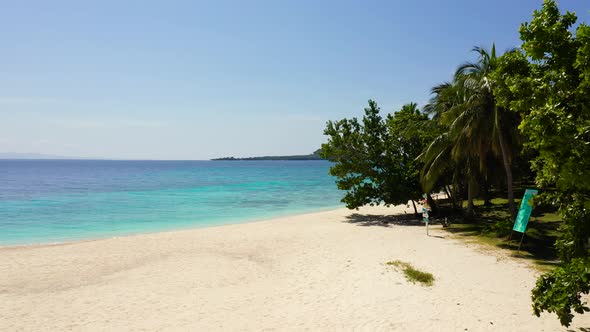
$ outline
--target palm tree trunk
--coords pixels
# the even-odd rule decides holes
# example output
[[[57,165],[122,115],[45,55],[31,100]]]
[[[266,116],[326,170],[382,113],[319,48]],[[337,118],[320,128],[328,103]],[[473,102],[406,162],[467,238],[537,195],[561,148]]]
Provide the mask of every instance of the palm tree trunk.
[[[471,175],[470,177],[468,174],[468,180],[467,178],[468,184],[468,200],[467,211],[467,215],[470,219],[473,216],[474,212],[474,206],[475,186],[475,182]]]
[[[512,218],[516,216],[516,211],[514,199],[513,184],[513,178],[511,169],[506,153],[505,149],[502,149],[503,159],[504,166],[506,174],[508,200],[510,213],[512,214]],[[504,139],[500,138],[500,143]],[[499,144],[502,148],[503,143]]]
[[[439,213],[438,205],[431,195],[428,192],[427,197],[427,201],[431,211],[432,211],[433,215],[438,217]]]
[[[454,189],[458,186],[454,185],[453,187],[449,187],[448,185],[443,187],[445,188],[445,191],[447,193],[447,197],[451,200],[451,205],[453,209],[453,211],[457,211],[457,191]]]
[[[447,196],[447,200],[448,199],[450,200],[452,197],[448,188],[448,185],[444,185],[443,188]]]
[[[419,220],[420,219],[420,215],[419,214],[415,203],[413,199],[411,200],[412,202],[415,213],[415,217]]]
[[[484,206],[490,206],[492,205],[490,195],[490,190],[489,181],[485,178],[482,186],[483,192]]]
[[[447,195],[447,197],[451,202],[453,211],[454,209],[455,211],[456,207],[455,195],[451,195],[451,190],[449,190],[448,185],[446,185],[443,187]]]
[[[500,125],[499,117],[498,113],[499,111],[496,107],[496,113],[495,117],[498,134],[498,138],[501,150],[504,168],[505,169],[507,186],[507,190],[509,209],[513,219],[516,215],[516,211],[514,199],[513,184],[513,177],[506,147],[502,131]]]
[[[463,207],[462,206],[463,199],[462,198],[462,188],[461,190],[459,183],[454,183],[452,189],[452,194],[454,198],[454,205],[455,211],[462,211]]]

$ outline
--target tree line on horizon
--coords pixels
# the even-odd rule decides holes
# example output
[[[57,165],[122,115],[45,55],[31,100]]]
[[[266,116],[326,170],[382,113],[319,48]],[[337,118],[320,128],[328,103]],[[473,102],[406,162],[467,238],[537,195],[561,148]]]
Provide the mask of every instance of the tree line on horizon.
[[[396,205],[418,200],[426,192],[433,209],[437,208],[429,194],[441,191],[446,193],[453,207],[468,220],[476,213],[474,200],[479,197],[488,205],[493,191],[504,193],[510,214],[514,218],[517,213],[514,196],[514,183],[529,183],[540,189],[541,194],[535,203],[555,208],[561,218],[558,237],[554,244],[560,259],[560,266],[540,276],[532,293],[533,311],[538,317],[542,311],[555,312],[563,325],[569,326],[574,314],[590,311],[580,297],[590,292],[590,257],[588,246],[590,235],[590,27],[582,23],[574,27],[578,18],[572,13],[561,14],[555,0],[545,0],[541,8],[534,11],[531,21],[520,26],[521,46],[498,54],[494,45],[489,48],[475,47],[476,61],[461,63],[449,81],[435,85],[431,91],[431,98],[421,110],[416,103],[405,104],[399,111],[382,116],[377,103],[370,99],[363,117],[328,121],[324,133],[329,138],[321,149],[320,156],[334,163],[329,173],[336,177],[337,188],[346,191],[342,201],[350,209],[377,204]]]
[[[324,160],[320,155],[320,149],[317,150],[310,154],[304,155],[294,155],[272,156],[246,157],[225,157],[210,159],[216,161],[253,161],[276,160]]]

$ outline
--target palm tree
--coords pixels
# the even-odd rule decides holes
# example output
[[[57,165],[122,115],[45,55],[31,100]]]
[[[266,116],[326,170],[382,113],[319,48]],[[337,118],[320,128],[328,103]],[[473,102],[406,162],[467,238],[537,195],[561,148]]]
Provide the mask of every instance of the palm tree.
[[[507,192],[510,212],[514,216],[516,212],[514,201],[512,168],[511,170],[513,147],[509,143],[514,135],[514,125],[510,126],[513,118],[512,114],[497,106],[493,92],[493,81],[490,76],[497,66],[498,59],[494,44],[490,52],[480,47],[476,47],[472,50],[478,54],[477,62],[467,62],[458,67],[455,78],[469,93],[470,97],[465,109],[467,113],[459,115],[466,117],[464,130],[469,132],[466,136],[475,141],[473,147],[477,149],[480,162],[480,168],[483,172],[486,167],[487,152],[490,151],[502,160],[506,177]]]
[[[448,124],[442,122],[442,116],[459,102],[457,86],[449,82],[445,82],[432,88],[430,93],[434,96],[430,100],[424,107],[424,112],[430,115],[432,120],[438,123],[443,129],[442,133],[436,137],[418,157],[424,164],[420,176],[423,188],[425,192],[431,191],[443,175],[455,165],[456,161],[452,158],[451,153],[453,145],[453,140],[448,130]]]
[[[462,174],[466,177],[464,182],[468,188],[468,200],[467,215],[471,216],[473,212],[473,201],[475,193],[475,183],[476,172],[473,167],[471,141],[465,137],[464,131],[458,129],[461,123],[458,118],[467,103],[468,97],[467,92],[457,80],[450,82],[446,82],[436,86],[432,90],[433,96],[424,109],[443,128],[443,132],[434,139],[418,158],[425,163],[420,175],[423,188],[428,193],[443,177],[452,183],[452,190],[446,190],[454,193],[451,198],[455,206],[457,190]]]
[[[491,53],[480,47],[473,48],[478,54],[478,60],[473,63],[465,63],[458,68],[452,82],[448,82],[435,86],[432,90],[433,97],[423,109],[447,131],[434,140],[419,157],[425,164],[421,174],[421,180],[425,190],[430,190],[448,170],[455,170],[454,181],[456,181],[457,172],[460,168],[466,177],[465,181],[468,188],[468,215],[473,214],[473,198],[476,193],[476,180],[479,175],[489,174],[489,161],[491,156],[502,158],[506,179],[510,212],[514,215],[516,211],[514,203],[511,166],[516,124],[514,120],[514,114],[506,111],[496,105],[493,93],[493,82],[490,77],[497,63],[495,46],[492,46]]]

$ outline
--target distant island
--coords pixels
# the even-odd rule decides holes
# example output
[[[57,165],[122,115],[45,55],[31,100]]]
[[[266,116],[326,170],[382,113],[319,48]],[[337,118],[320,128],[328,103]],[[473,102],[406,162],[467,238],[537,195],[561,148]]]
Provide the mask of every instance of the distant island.
[[[249,161],[264,160],[325,160],[319,154],[321,149],[319,149],[312,153],[313,154],[303,155],[277,156],[269,156],[253,157],[239,158],[231,157],[215,158],[210,160],[219,161],[230,161],[245,160]]]

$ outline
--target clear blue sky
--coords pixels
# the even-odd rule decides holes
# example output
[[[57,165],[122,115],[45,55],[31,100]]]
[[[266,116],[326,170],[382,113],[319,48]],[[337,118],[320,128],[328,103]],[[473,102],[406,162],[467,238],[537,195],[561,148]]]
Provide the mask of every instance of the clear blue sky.
[[[0,7],[0,152],[33,152],[67,156],[148,159],[206,159],[219,156],[242,156],[310,153],[325,140],[322,133],[326,120],[360,115],[368,99],[375,99],[384,111],[391,112],[410,101],[422,104],[428,99],[430,86],[448,79],[458,63],[474,58],[469,49],[476,45],[488,46],[495,41],[500,50],[519,45],[518,27],[521,22],[530,20],[533,9],[540,7],[542,0],[380,1],[300,1],[5,1]],[[590,1],[561,0],[560,9],[577,11],[580,21],[589,22]]]

